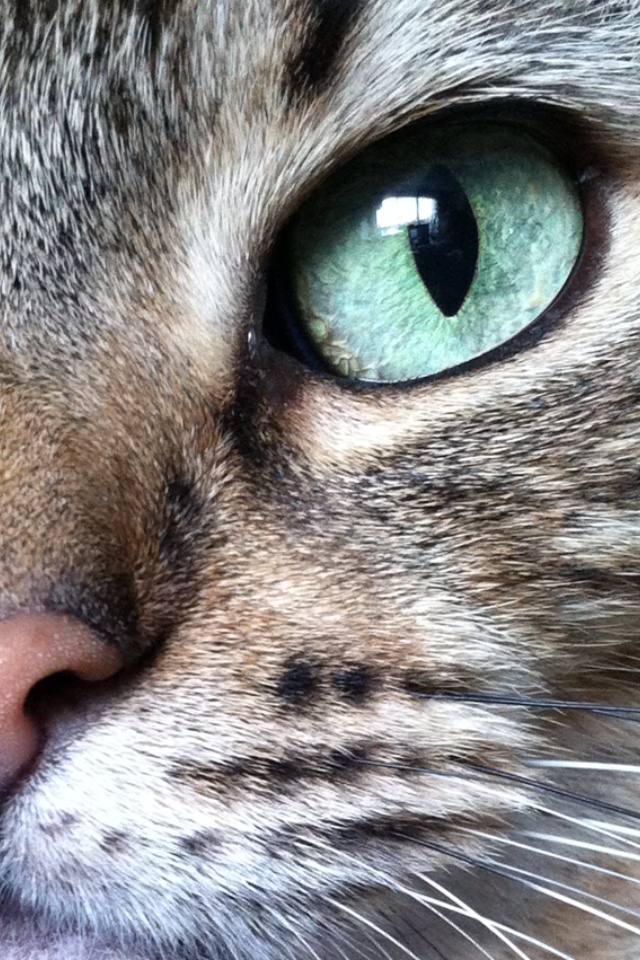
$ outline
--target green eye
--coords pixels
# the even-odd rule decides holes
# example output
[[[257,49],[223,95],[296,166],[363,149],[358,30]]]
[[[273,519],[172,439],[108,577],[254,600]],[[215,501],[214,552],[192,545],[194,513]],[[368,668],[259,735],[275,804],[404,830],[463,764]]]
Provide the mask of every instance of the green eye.
[[[573,181],[548,150],[527,133],[494,123],[472,126],[452,125],[411,134],[366,150],[323,186],[304,206],[289,229],[285,245],[285,258],[298,326],[304,342],[332,373],[364,380],[395,382],[425,377],[463,363],[508,341],[546,310],[568,280],[581,250],[583,231],[581,205]]]

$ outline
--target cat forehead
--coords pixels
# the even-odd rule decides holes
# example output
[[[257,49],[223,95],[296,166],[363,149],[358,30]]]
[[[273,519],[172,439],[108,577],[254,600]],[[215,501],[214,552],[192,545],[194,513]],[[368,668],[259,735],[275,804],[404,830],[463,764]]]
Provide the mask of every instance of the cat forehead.
[[[17,4],[6,0],[0,6],[0,268],[5,330],[19,340],[24,329],[85,330],[76,340],[78,349],[107,314],[130,312],[132,298],[153,300],[153,310],[177,315],[173,304],[158,301],[186,297],[189,312],[212,318],[220,329],[253,306],[243,300],[276,233],[303,196],[332,169],[363,146],[412,121],[436,115],[442,108],[500,101],[541,101],[568,109],[635,143],[640,105],[640,66],[636,3],[607,0],[555,3],[532,0],[227,0],[120,0],[74,0]]]
[[[272,197],[285,206],[289,185],[312,180],[363,144],[445,107],[516,98],[556,104],[623,130],[634,140],[640,103],[640,63],[636,4],[607,0],[555,3],[532,0],[267,0],[121,0],[74,0],[18,4],[0,0],[0,158],[6,173],[3,204],[18,222],[25,207],[39,211],[72,233],[91,207],[101,208],[125,192],[130,211],[141,196],[145,207],[135,212],[144,222],[158,193],[165,220],[178,183],[189,181],[191,191],[209,187],[212,177],[227,177],[229,168],[258,167]]]
[[[144,153],[144,140],[152,136],[155,147],[218,132],[217,142],[226,142],[230,117],[241,125],[290,124],[300,114],[333,115],[350,136],[360,136],[375,114],[382,129],[428,107],[492,97],[541,97],[631,126],[637,115],[640,66],[636,3],[607,0],[555,3],[538,0],[228,0],[124,0],[114,4],[100,0],[18,3],[1,0],[0,92],[4,92],[5,125],[29,118],[29,125],[42,135],[63,116],[66,135],[91,146],[99,135],[103,152],[120,144]],[[20,153],[20,137],[10,137],[11,153]],[[56,146],[43,137],[40,154]]]
[[[556,3],[533,0],[169,0],[61,0],[31,0],[30,4],[0,0],[0,158],[5,173],[0,214],[4,237],[30,232],[19,228],[24,217],[47,245],[52,226],[68,242],[85,220],[93,233],[92,209],[117,219],[119,196],[142,224],[159,214],[168,223],[178,187],[187,182],[187,191],[224,191],[230,180],[257,169],[275,206],[265,212],[285,207],[290,190],[321,176],[346,155],[410,121],[432,115],[444,107],[517,99],[556,104],[616,128],[635,142],[640,101],[640,61],[636,3],[607,0]],[[256,220],[265,221],[259,197],[255,198]]]

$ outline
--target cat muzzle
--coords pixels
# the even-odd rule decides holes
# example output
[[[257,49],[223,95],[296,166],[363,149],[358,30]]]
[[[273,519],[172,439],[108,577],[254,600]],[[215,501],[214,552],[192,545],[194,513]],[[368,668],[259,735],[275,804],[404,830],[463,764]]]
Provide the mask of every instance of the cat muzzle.
[[[26,708],[30,694],[40,682],[58,674],[69,673],[83,680],[92,681],[104,680],[116,674],[122,665],[120,653],[77,620],[58,614],[19,614],[0,622],[0,793],[10,787],[13,781],[32,765],[37,756],[42,735],[38,722],[30,716]]]

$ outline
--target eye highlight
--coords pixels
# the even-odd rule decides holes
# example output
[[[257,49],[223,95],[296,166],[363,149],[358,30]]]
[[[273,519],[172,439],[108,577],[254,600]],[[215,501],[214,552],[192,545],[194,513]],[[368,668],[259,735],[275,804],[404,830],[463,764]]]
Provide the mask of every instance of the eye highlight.
[[[296,338],[333,375],[375,382],[402,382],[422,378],[457,366],[507,342],[545,312],[569,279],[583,246],[583,219],[579,195],[573,180],[549,150],[528,133],[505,125],[485,123],[423,128],[369,148],[331,178],[303,206],[287,230],[280,270],[284,270]]]

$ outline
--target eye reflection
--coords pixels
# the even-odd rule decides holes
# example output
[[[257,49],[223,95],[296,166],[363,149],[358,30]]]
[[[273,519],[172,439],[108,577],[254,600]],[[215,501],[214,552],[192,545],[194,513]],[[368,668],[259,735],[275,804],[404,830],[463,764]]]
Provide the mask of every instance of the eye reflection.
[[[445,317],[455,316],[463,305],[475,277],[479,250],[479,235],[474,213],[464,189],[445,165],[435,165],[419,182],[412,186],[413,194],[385,198],[375,212],[375,219],[378,236],[393,236],[407,230],[408,240],[418,274],[437,307]]]
[[[431,197],[417,196],[386,197],[375,212],[375,220],[379,233],[384,236],[392,236],[401,233],[409,225],[418,222],[429,222],[434,216],[436,205],[435,199]]]

